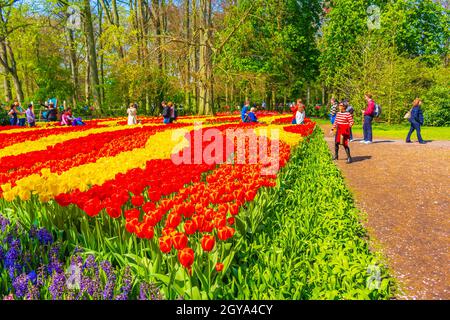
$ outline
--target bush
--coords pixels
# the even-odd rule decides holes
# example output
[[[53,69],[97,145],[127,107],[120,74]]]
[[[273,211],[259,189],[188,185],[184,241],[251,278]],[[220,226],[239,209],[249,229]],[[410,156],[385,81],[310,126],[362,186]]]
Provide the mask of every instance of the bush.
[[[424,124],[427,126],[450,126],[450,97],[449,93],[448,88],[441,86],[435,86],[427,92],[424,98]]]

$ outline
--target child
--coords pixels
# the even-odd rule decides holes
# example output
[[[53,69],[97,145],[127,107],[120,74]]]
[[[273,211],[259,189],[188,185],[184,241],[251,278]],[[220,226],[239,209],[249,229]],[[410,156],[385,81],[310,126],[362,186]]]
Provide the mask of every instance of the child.
[[[296,113],[296,124],[300,125],[304,124],[304,122],[306,115],[305,110],[303,105],[300,105]]]
[[[350,130],[354,123],[353,116],[348,112],[346,110],[344,103],[339,103],[339,111],[336,115],[335,121],[333,126],[332,131],[336,130],[335,143],[335,155],[332,160],[338,160],[339,145],[342,136],[344,146],[347,156],[347,163],[352,163],[352,158],[351,158],[349,146]]]

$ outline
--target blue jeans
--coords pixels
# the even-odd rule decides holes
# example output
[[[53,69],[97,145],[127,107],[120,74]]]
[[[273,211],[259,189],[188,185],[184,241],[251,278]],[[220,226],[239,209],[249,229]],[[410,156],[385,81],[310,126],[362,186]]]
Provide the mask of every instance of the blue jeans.
[[[294,125],[297,124],[296,121],[296,119],[294,118],[291,123]]]
[[[26,119],[25,118],[21,118],[17,121],[19,121],[19,126],[23,126],[21,127],[25,126]]]
[[[407,142],[411,141],[410,138],[415,129],[416,130],[417,136],[419,142],[423,142],[423,141],[420,130],[421,130],[420,125],[419,123],[415,122],[411,122],[411,125],[410,130],[407,136],[406,140]]]
[[[10,125],[12,126],[16,126],[17,124],[17,118],[10,118]]]
[[[333,123],[333,126],[336,118],[336,115],[330,115],[330,120],[332,125]]]
[[[350,140],[353,140],[353,137],[352,128],[350,128]]]
[[[164,118],[164,122],[163,120],[164,124],[170,124],[170,118]]]
[[[373,117],[364,115],[364,120],[363,130],[364,136],[364,141],[368,141],[372,142],[373,139],[372,134],[372,123]]]

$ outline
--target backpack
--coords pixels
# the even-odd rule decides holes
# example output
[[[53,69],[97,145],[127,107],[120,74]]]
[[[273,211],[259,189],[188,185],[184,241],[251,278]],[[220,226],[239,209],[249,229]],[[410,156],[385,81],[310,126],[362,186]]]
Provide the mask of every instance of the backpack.
[[[376,117],[380,117],[380,116],[382,112],[381,106],[379,104],[375,104],[374,112],[373,116]]]

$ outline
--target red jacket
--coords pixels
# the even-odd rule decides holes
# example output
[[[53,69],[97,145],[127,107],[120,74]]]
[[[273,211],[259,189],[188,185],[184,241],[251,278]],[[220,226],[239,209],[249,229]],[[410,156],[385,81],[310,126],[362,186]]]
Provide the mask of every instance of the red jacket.
[[[295,105],[290,108],[293,113],[293,115],[292,120],[296,119],[296,114],[299,108],[299,106],[297,105]]]
[[[368,102],[368,106],[365,112],[364,113],[365,116],[373,116],[373,115],[375,111],[375,103],[371,98]]]

